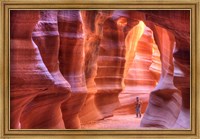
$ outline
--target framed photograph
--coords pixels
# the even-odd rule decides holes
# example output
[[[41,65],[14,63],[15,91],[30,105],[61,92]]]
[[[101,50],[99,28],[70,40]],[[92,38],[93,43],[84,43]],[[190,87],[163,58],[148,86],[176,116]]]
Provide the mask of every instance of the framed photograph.
[[[0,120],[1,126],[0,130],[1,138],[9,139],[20,138],[103,138],[172,138],[195,139],[199,138],[200,123],[199,116],[200,97],[198,84],[199,60],[199,0],[183,0],[178,2],[170,1],[125,1],[114,0],[100,1],[59,0],[55,2],[47,0],[42,1],[32,0],[28,1],[20,0],[3,0],[1,4],[1,43],[0,47],[1,67]]]

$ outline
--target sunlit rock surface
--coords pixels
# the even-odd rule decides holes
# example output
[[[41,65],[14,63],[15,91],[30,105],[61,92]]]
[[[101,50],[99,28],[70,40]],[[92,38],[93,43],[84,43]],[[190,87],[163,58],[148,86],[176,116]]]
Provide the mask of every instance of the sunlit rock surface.
[[[83,26],[85,36],[84,40],[85,56],[85,75],[88,92],[87,93],[87,97],[81,112],[80,113],[81,123],[85,123],[96,120],[101,119],[104,117],[98,105],[98,101],[96,101],[95,96],[97,92],[97,89],[96,84],[94,80],[97,74],[97,67],[98,69],[97,62],[97,58],[98,60],[100,46],[101,40],[103,36],[103,25],[106,19],[111,15],[112,11],[81,11],[83,22],[84,28]]]
[[[143,117],[141,123],[141,127],[176,128],[190,128],[190,20],[189,11],[130,11],[118,10],[114,11],[100,10],[81,11],[77,10],[43,10],[39,11],[12,11],[10,33],[11,39],[10,43],[11,75],[11,84],[10,88],[11,104],[11,128],[19,128],[74,129],[81,128],[81,124],[89,123],[115,115],[135,114],[134,104],[136,96],[140,97],[143,103],[142,108]]]
[[[149,28],[144,25],[144,26],[141,24],[136,25],[138,26],[134,26],[127,36],[127,39],[132,38],[127,42],[132,42],[133,39],[137,40],[135,44],[135,47],[133,48],[134,52],[132,53],[134,58],[133,58],[129,61],[127,61],[129,65],[128,72],[129,73],[125,76],[124,85],[125,83],[125,88],[121,94],[120,92],[119,98],[121,106],[114,112],[117,114],[124,114],[135,113],[135,107],[136,97],[140,98],[142,102],[142,113],[144,113],[149,99],[149,94],[154,88],[159,79],[154,77],[154,74],[151,69],[155,70],[157,71],[154,72],[159,73],[161,69],[160,65],[159,57],[160,59],[159,52],[157,46],[154,41],[153,34],[153,33]],[[139,38],[137,39],[134,35],[140,31],[141,29],[141,34]],[[154,58],[156,54],[155,55],[156,51],[158,54],[158,60]],[[158,62],[158,64],[155,63]]]

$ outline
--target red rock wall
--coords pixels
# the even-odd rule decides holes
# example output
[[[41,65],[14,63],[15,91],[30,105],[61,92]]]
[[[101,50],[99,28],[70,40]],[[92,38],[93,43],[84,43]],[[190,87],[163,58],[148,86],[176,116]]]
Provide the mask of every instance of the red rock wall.
[[[141,125],[145,127],[180,128],[188,128],[190,124],[190,117],[189,113],[190,107],[190,48],[189,12],[185,11],[87,11],[65,10],[55,11],[48,11],[17,11],[11,12],[11,94],[11,128],[66,128],[71,129],[76,128],[80,128],[80,123],[84,123],[105,118],[117,114],[125,114],[134,113],[134,105],[135,97],[138,96],[142,99],[144,106],[142,111],[145,112]],[[49,117],[45,118],[48,113]]]
[[[118,19],[113,19],[113,17],[111,17],[105,21],[103,28],[103,37],[100,46],[100,50],[97,65],[98,63],[97,75],[95,79],[95,80],[97,87],[97,92],[95,96],[95,98],[96,104],[99,110],[104,117],[108,117],[113,115],[113,111],[118,107],[119,103],[118,96],[121,91],[122,91],[123,87],[123,78],[125,59],[125,51],[124,39],[123,37],[124,33],[123,31],[124,25],[119,25],[118,23]]]
[[[141,22],[141,23],[136,26],[134,26],[132,30],[130,30],[126,38],[128,46],[131,42],[135,42],[135,44],[132,44],[133,46],[132,52],[130,52],[133,56],[126,62],[129,64],[128,73],[125,77],[124,84],[125,82],[125,88],[121,94],[120,92],[119,98],[121,106],[114,112],[117,114],[126,114],[135,113],[135,107],[134,105],[136,101],[136,97],[140,98],[142,102],[142,113],[144,113],[149,99],[149,93],[153,90],[156,85],[156,83],[159,80],[155,78],[153,72],[152,74],[151,68],[159,70],[159,66],[155,66],[155,60],[153,59],[155,54],[152,50],[157,48],[157,46],[154,41],[153,34],[153,32]],[[138,34],[138,37],[135,35]],[[159,50],[158,53],[159,55]]]
[[[62,114],[60,108],[60,104],[69,97],[69,88],[68,83],[66,86],[57,84],[57,81],[48,70],[43,61],[37,45],[33,42],[32,38],[32,33],[35,26],[39,19],[39,11],[12,11],[11,14],[11,64],[11,84],[10,88],[11,102],[11,128],[64,128],[64,124],[62,118]],[[47,114],[52,116],[46,117]]]
[[[162,64],[162,71],[160,79],[156,88],[152,91],[150,95],[149,104],[141,123],[142,126],[154,126],[166,128],[171,128],[175,123],[177,119],[180,112],[181,103],[181,99],[180,92],[174,85],[173,80],[174,71],[173,56],[173,51],[175,44],[175,38],[173,34],[169,31],[163,28],[158,26],[154,26],[154,29],[153,29],[155,37],[156,42],[160,51],[160,53]],[[152,119],[150,120],[147,119]]]
[[[152,51],[152,56],[151,60],[152,62],[149,68],[149,69],[152,73],[154,77],[154,79],[158,81],[160,79],[161,69],[161,65],[160,52],[157,45],[156,44],[153,38]],[[157,83],[156,84],[157,86]]]
[[[81,112],[80,113],[80,118],[82,123],[86,123],[92,121],[103,118],[103,116],[98,108],[97,103],[95,100],[95,96],[97,92],[96,84],[94,80],[97,74],[97,59],[99,55],[100,44],[101,42],[103,31],[103,25],[105,20],[110,16],[111,12],[109,11],[81,11],[82,14],[84,34],[85,36],[84,42],[85,54],[85,75],[88,92],[87,93],[87,97]]]
[[[150,20],[151,24],[157,24],[162,27],[172,32],[175,38],[175,44],[174,48],[171,53],[172,53],[174,59],[173,60],[174,69],[173,76],[173,82],[176,87],[181,91],[181,100],[180,98],[182,104],[180,110],[181,110],[179,114],[175,113],[176,118],[178,116],[176,119],[176,123],[174,123],[173,128],[189,128],[190,126],[190,107],[190,78],[189,80],[190,72],[190,12],[188,11],[180,11],[176,10],[178,11],[161,11],[157,12],[153,11],[145,11],[147,23],[148,25]],[[158,38],[157,41],[159,40]]]
[[[78,116],[78,114],[85,100],[87,91],[85,79],[84,68],[84,62],[85,58],[84,47],[83,45],[84,41],[83,26],[80,11],[72,10],[74,11],[67,10],[63,10],[65,11],[59,11],[58,14],[58,29],[60,36],[60,40],[59,61],[60,61],[59,66],[61,70],[61,72],[67,81],[70,83],[71,87],[72,97],[71,95],[70,99],[63,103],[61,107],[64,121],[65,123],[65,128],[80,128],[80,120]]]

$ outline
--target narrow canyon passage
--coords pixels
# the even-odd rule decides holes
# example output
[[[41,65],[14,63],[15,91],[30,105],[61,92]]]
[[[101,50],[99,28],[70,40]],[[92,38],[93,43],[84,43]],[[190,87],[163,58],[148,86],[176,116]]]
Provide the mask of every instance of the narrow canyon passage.
[[[145,128],[190,129],[190,16],[190,12],[186,10],[163,11],[111,10],[36,10],[32,11],[20,10],[11,10],[11,16],[10,33],[11,39],[10,44],[10,64],[10,78],[11,82],[10,87],[10,120],[12,129],[140,129]],[[136,118],[136,98],[140,98],[142,118]]]

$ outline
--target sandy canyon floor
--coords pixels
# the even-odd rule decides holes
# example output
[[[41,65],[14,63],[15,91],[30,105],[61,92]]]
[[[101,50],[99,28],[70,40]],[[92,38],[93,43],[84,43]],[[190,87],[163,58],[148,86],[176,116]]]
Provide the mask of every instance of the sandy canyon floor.
[[[112,117],[106,118],[104,120],[100,120],[95,122],[93,122],[86,124],[82,124],[81,127],[83,129],[99,129],[97,130],[104,129],[129,129],[127,130],[134,129],[141,129],[140,124],[140,122],[142,118],[136,118],[136,116],[132,114],[130,115],[116,115]]]

